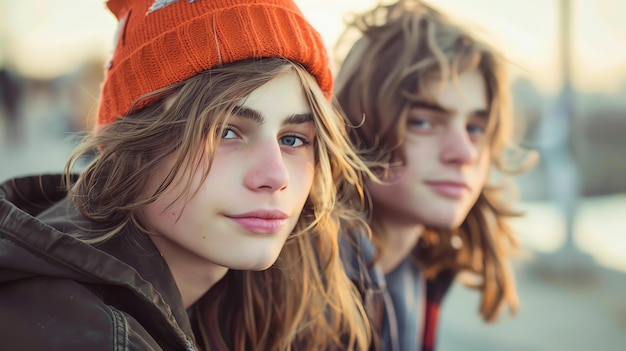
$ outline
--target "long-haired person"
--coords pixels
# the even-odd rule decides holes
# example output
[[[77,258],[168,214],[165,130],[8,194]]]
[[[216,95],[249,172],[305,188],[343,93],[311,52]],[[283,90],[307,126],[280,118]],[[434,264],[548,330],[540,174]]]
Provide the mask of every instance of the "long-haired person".
[[[351,147],[343,118],[330,102],[333,82],[323,42],[294,3],[287,0],[225,1],[108,0],[107,5],[119,21],[116,43],[102,88],[96,126],[70,158],[64,175],[45,175],[11,180],[0,186],[0,341],[5,350],[366,350],[370,343],[369,321],[338,255],[339,221],[359,222],[360,215],[345,204],[338,184],[351,184],[359,192],[358,172],[368,171]],[[93,160],[78,174],[72,173],[78,160],[96,150]]]
[[[508,197],[507,176],[524,169],[534,156],[516,147],[511,138],[512,117],[509,102],[509,88],[505,73],[505,61],[499,53],[436,10],[418,1],[399,1],[392,4],[381,4],[362,14],[354,16],[343,38],[349,38],[356,31],[360,35],[343,60],[337,76],[335,92],[341,107],[349,119],[352,140],[366,161],[387,166],[371,168],[384,182],[366,180],[369,220],[373,234],[371,240],[357,230],[351,229],[352,243],[344,255],[349,273],[367,295],[374,324],[378,331],[380,348],[384,350],[434,350],[440,303],[451,284],[461,271],[474,278],[471,284],[481,292],[480,313],[488,321],[495,319],[502,306],[507,304],[514,312],[519,306],[510,259],[518,244],[506,220],[516,214]]]

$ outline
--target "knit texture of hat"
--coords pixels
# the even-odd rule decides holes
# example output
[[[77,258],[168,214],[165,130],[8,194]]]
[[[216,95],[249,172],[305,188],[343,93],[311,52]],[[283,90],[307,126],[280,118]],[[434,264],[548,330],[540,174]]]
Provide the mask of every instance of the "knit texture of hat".
[[[131,108],[138,109],[151,102],[150,98],[145,98],[133,105],[138,99],[146,94],[185,80],[203,71],[225,64],[248,59],[280,57],[302,64],[316,79],[327,98],[331,96],[333,82],[326,50],[320,35],[304,17],[295,2],[286,0],[108,0],[107,6],[119,21],[114,54],[107,68],[105,81],[102,86],[96,126],[103,126],[127,114]]]

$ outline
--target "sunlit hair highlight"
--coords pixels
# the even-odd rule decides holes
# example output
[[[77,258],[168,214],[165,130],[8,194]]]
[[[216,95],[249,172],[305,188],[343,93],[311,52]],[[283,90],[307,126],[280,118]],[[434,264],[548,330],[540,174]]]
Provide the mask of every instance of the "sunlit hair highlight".
[[[68,174],[83,155],[93,150],[98,150],[93,160],[81,174],[77,182],[69,185],[72,199],[85,216],[97,222],[114,224],[105,235],[84,239],[91,243],[103,241],[122,232],[127,225],[134,225],[146,232],[138,215],[145,206],[167,195],[174,179],[183,170],[203,171],[206,178],[210,169],[201,168],[202,161],[213,157],[222,130],[236,106],[254,90],[282,73],[295,72],[302,82],[302,87],[311,108],[317,130],[315,145],[316,162],[312,188],[298,222],[274,265],[265,271],[230,271],[198,303],[204,325],[210,326],[209,337],[222,350],[294,350],[333,349],[367,350],[371,336],[365,312],[355,289],[343,270],[338,253],[339,222],[344,220],[359,223],[366,229],[366,223],[361,213],[346,203],[351,198],[362,196],[361,174],[372,174],[354,151],[340,113],[324,95],[313,78],[302,66],[284,59],[269,58],[226,65],[201,73],[190,79],[152,94],[161,97],[157,101],[106,126],[86,138],[65,167]],[[154,194],[142,195],[146,178],[164,158],[173,153],[177,156],[172,170]],[[193,195],[197,190],[189,185],[177,199]],[[191,184],[192,171],[188,173],[187,183]]]
[[[534,154],[521,149],[512,142],[512,113],[503,56],[434,9],[417,1],[400,1],[390,5],[380,4],[372,10],[349,19],[349,27],[336,46],[341,67],[336,80],[336,97],[351,124],[361,126],[350,130],[352,139],[366,161],[384,162],[390,166],[402,164],[405,160],[402,148],[407,116],[411,106],[415,101],[434,98],[433,93],[428,87],[435,81],[441,86],[450,80],[454,83],[461,73],[476,69],[485,80],[489,107],[489,122],[487,130],[487,146],[491,152],[491,177],[499,181],[488,184],[458,231],[428,229],[412,256],[428,277],[432,277],[444,269],[475,273],[483,279],[476,287],[482,291],[481,313],[485,320],[494,320],[502,306],[507,302],[513,312],[518,308],[518,298],[509,259],[518,248],[518,243],[506,219],[520,214],[511,208],[510,199],[505,199],[514,189],[507,176],[526,170],[534,160]],[[356,31],[360,37],[343,58],[342,50]],[[379,250],[385,250],[379,237],[385,234],[376,231],[376,223],[371,224]],[[457,236],[463,241],[460,249],[452,247],[452,236]],[[372,169],[379,174],[384,174],[388,168]]]

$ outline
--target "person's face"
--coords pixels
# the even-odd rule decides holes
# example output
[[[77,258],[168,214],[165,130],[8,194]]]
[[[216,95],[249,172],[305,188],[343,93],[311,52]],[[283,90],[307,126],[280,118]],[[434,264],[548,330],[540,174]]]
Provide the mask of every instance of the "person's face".
[[[147,206],[142,217],[148,229],[154,232],[153,240],[170,266],[178,264],[179,269],[193,270],[193,266],[202,269],[211,265],[240,270],[264,270],[275,262],[288,236],[295,226],[311,189],[314,173],[314,141],[316,134],[312,112],[302,90],[300,80],[294,72],[280,75],[252,92],[247,98],[241,101],[223,133],[207,178],[202,182],[202,174],[208,165],[208,159],[204,160],[192,179],[191,190],[200,188],[195,195],[178,200],[168,207],[186,185],[188,173],[178,173],[171,192],[164,198]],[[175,156],[171,154],[154,174],[148,175],[147,191],[154,192],[165,178],[173,164]]]
[[[387,180],[392,185],[379,185],[368,181],[368,187],[373,198],[376,217],[398,224],[420,224],[432,227],[449,229],[459,227],[475,203],[487,180],[491,152],[486,144],[485,135],[488,122],[488,104],[484,80],[477,70],[463,72],[458,78],[458,83],[448,82],[442,90],[437,90],[438,86],[434,81],[429,87],[435,97],[434,101],[417,102],[411,108],[407,118],[406,133],[403,148],[406,158],[406,166],[393,168],[390,176]]]

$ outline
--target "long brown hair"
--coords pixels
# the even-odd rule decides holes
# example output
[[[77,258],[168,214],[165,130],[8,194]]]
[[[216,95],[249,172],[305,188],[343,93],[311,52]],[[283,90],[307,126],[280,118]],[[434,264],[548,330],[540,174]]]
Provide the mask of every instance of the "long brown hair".
[[[198,303],[211,339],[220,349],[244,350],[344,349],[367,350],[371,335],[366,316],[355,289],[343,270],[338,254],[339,221],[344,220],[366,224],[361,213],[346,204],[347,197],[339,189],[339,184],[351,184],[350,193],[362,193],[360,174],[370,172],[353,150],[341,114],[325,97],[312,76],[300,65],[284,59],[269,58],[225,65],[197,75],[183,82],[154,93],[160,97],[157,101],[116,121],[87,137],[71,158],[66,167],[68,173],[85,153],[97,149],[97,154],[70,190],[74,202],[84,215],[95,221],[113,224],[108,233],[88,242],[102,241],[119,234],[126,225],[142,226],[136,215],[145,205],[162,197],[170,186],[175,175],[182,169],[197,169],[202,157],[211,159],[217,146],[216,138],[208,137],[220,132],[237,104],[254,90],[283,72],[295,71],[301,80],[303,89],[311,107],[318,133],[315,142],[316,165],[313,186],[296,227],[288,239],[276,263],[266,271],[229,271]],[[150,197],[141,196],[146,177],[164,157],[173,153],[177,156],[173,169],[158,190]],[[181,197],[198,190],[187,187]],[[199,157],[196,150],[205,150]]]
[[[405,161],[402,148],[408,110],[413,102],[428,92],[427,85],[435,79],[443,83],[469,70],[477,69],[486,82],[490,114],[488,130],[489,136],[488,146],[492,151],[490,176],[500,175],[499,180],[487,185],[459,229],[454,231],[428,229],[413,254],[415,260],[424,270],[426,277],[432,277],[444,269],[475,273],[483,279],[476,287],[482,290],[481,314],[487,320],[493,320],[504,303],[508,303],[513,312],[517,309],[518,299],[509,259],[519,245],[507,222],[508,218],[519,215],[503,197],[511,191],[512,183],[506,181],[506,176],[528,169],[533,156],[511,143],[512,118],[507,81],[504,68],[504,57],[437,11],[417,1],[401,1],[390,5],[379,5],[372,10],[353,17],[336,48],[338,55],[356,29],[360,37],[353,45],[343,61],[336,82],[336,96],[350,123],[358,127],[351,129],[351,137],[366,161],[391,163]],[[385,250],[379,239],[374,242],[380,249]],[[452,242],[460,238],[462,243],[460,248]]]

